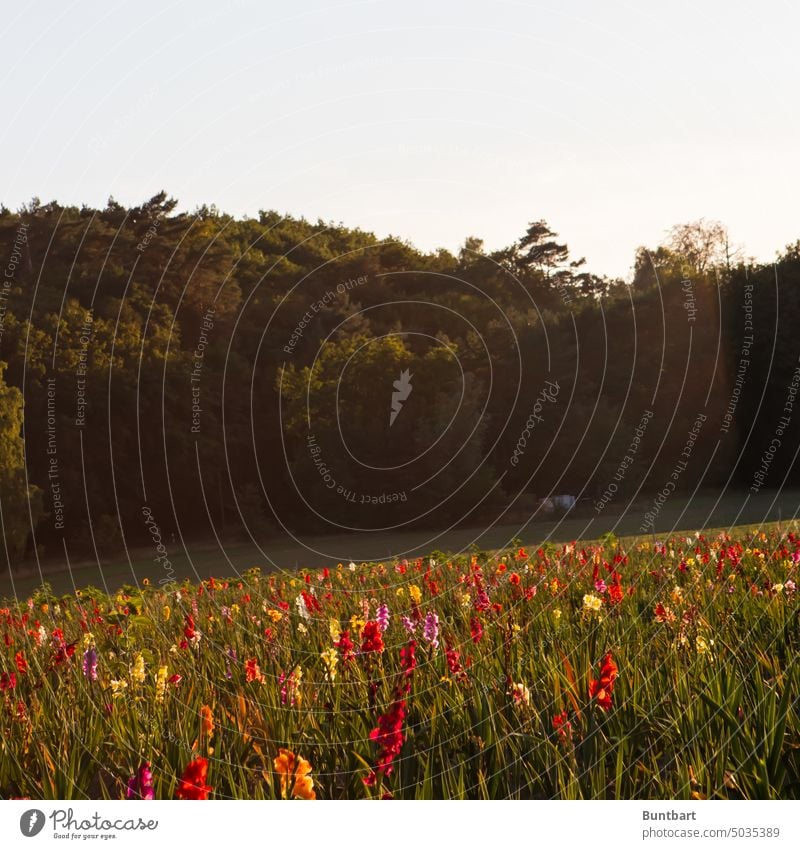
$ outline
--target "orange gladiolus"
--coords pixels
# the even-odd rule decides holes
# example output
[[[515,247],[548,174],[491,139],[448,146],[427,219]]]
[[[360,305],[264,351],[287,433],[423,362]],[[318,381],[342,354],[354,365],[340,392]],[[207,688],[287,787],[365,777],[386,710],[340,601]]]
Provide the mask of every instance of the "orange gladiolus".
[[[209,738],[213,736],[215,727],[212,709],[207,705],[203,705],[200,710],[201,722],[201,727],[204,734]]]
[[[316,799],[316,794],[313,788],[313,780],[310,775],[311,769],[310,762],[286,749],[281,748],[278,755],[273,761],[275,769],[281,777],[281,791],[283,798],[300,798],[310,800]],[[293,783],[290,794],[289,788],[291,778]]]

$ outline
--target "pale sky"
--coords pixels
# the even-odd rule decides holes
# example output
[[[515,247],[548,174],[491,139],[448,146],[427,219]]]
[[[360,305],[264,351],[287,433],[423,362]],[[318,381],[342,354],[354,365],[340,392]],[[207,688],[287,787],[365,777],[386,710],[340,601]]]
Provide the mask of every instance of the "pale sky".
[[[0,66],[0,201],[13,209],[34,196],[63,203],[103,205],[110,194],[123,204],[139,203],[164,188],[188,210],[205,202],[237,216],[272,209],[407,238],[420,248],[458,248],[468,234],[482,237],[490,249],[509,244],[523,233],[529,221],[544,218],[594,272],[626,276],[638,245],[656,246],[671,225],[702,217],[722,220],[750,256],[765,259],[800,236],[800,84],[796,47],[800,12],[793,2],[683,2],[402,0],[353,2],[226,0],[33,2],[9,4],[0,24],[3,62]]]

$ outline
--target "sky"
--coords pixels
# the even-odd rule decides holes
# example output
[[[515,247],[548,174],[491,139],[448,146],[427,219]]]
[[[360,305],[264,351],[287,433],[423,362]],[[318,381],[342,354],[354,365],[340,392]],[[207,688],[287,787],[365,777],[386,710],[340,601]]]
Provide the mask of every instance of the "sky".
[[[703,217],[722,221],[747,255],[766,261],[800,236],[800,109],[796,108],[800,66],[792,49],[800,27],[800,7],[789,0],[668,2],[444,0],[338,2],[254,0],[194,0],[151,2],[35,1],[10,5],[0,24],[3,60],[0,70],[0,202],[13,209],[35,196],[65,204],[104,205],[110,195],[125,205],[141,203],[163,188],[189,210],[204,203],[241,217],[266,208],[406,238],[420,248],[457,250],[468,235],[483,238],[488,249],[508,245],[523,234],[529,222],[543,218],[596,273],[628,277],[637,246],[657,246],[671,226]]]

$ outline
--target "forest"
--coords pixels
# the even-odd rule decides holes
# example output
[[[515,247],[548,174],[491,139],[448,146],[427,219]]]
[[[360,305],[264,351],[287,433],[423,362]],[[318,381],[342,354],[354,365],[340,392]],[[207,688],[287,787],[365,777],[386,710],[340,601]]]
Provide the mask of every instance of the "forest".
[[[638,249],[629,282],[592,273],[547,222],[535,217],[505,249],[487,250],[479,237],[467,236],[460,251],[421,252],[401,237],[383,237],[338,223],[300,219],[270,211],[239,220],[209,206],[184,213],[164,191],[132,209],[111,200],[101,210],[32,201],[15,212],[0,207],[0,495],[6,559],[11,570],[37,556],[107,557],[150,538],[147,516],[156,516],[162,535],[264,539],[281,530],[301,534],[411,527],[433,528],[515,521],[530,515],[543,496],[570,492],[586,512],[621,511],[631,498],[653,497],[653,512],[674,493],[734,487],[758,497],[763,489],[796,482],[795,460],[800,443],[798,310],[800,242],[779,250],[773,263],[750,261],[730,245],[724,226],[706,220],[675,226],[660,244]]]

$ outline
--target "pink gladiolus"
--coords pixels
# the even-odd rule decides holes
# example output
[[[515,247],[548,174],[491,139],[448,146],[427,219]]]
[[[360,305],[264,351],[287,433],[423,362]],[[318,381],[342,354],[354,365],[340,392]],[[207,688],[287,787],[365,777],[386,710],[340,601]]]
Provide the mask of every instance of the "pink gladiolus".
[[[439,645],[438,637],[439,635],[439,623],[438,616],[434,611],[429,611],[425,618],[423,630],[423,639],[431,645],[433,649],[437,649]]]
[[[97,670],[98,658],[97,651],[93,645],[84,652],[82,666],[84,676],[89,680],[93,682],[97,680]]]
[[[129,779],[127,789],[126,799],[131,800],[154,800],[153,778],[149,762],[145,762],[139,768],[136,774]]]

